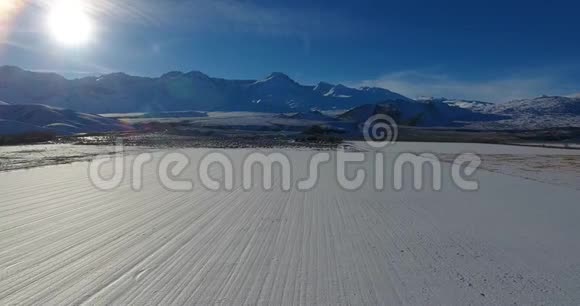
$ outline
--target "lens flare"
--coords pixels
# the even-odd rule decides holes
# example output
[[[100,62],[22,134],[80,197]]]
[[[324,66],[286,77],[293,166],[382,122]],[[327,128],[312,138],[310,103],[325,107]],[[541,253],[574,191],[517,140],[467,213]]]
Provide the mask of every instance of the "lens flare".
[[[2,44],[5,43],[6,39],[9,35],[12,28],[12,24],[15,17],[21,12],[25,5],[26,0],[0,0],[0,47],[2,47]]]

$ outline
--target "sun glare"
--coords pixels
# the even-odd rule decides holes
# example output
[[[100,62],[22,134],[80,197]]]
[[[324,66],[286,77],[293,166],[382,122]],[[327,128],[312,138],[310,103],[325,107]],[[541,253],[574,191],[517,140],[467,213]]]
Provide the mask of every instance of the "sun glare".
[[[94,25],[87,11],[85,4],[80,0],[58,0],[51,6],[48,17],[48,28],[50,33],[56,41],[67,46],[79,46],[88,43],[92,38],[94,30]]]

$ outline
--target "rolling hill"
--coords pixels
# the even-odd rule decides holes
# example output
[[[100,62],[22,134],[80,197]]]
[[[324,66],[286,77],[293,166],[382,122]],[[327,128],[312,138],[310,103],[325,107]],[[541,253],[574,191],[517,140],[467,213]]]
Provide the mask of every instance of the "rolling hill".
[[[130,129],[130,127],[125,125],[114,119],[106,118],[96,115],[80,113],[70,110],[56,108],[43,105],[12,105],[4,104],[0,106],[0,135],[13,135],[40,132],[58,135],[67,135],[81,133],[98,132],[121,131]]]

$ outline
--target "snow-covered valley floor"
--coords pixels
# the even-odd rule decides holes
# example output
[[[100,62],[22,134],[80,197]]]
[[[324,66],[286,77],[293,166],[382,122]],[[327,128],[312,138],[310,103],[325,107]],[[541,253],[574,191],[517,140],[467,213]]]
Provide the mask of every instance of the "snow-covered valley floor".
[[[460,191],[445,174],[442,191],[414,191],[409,185],[401,191],[377,191],[369,181],[358,191],[346,191],[337,184],[333,164],[321,165],[319,185],[309,191],[265,191],[259,186],[245,192],[237,179],[233,191],[209,191],[197,184],[191,192],[172,192],[160,185],[155,164],[145,167],[143,190],[133,191],[127,181],[114,191],[97,191],[88,178],[86,161],[72,164],[0,173],[0,304],[133,304],[236,304],[373,304],[394,305],[541,304],[574,305],[580,300],[580,191],[571,184],[561,186],[505,173],[479,170],[475,175],[480,185],[479,192]],[[530,148],[475,145],[472,151],[490,155],[506,154],[565,155],[574,160],[580,157],[580,152]],[[399,152],[429,152],[452,154],[468,151],[464,145],[399,143],[385,155],[391,160]],[[291,158],[295,179],[305,178],[307,169],[306,160],[316,152],[308,150],[279,150]],[[194,165],[209,149],[183,149]],[[224,150],[237,164],[250,150]],[[375,166],[370,158],[356,166],[372,170]],[[448,175],[450,166],[443,163],[443,173]],[[163,152],[154,153],[156,162],[163,156]]]

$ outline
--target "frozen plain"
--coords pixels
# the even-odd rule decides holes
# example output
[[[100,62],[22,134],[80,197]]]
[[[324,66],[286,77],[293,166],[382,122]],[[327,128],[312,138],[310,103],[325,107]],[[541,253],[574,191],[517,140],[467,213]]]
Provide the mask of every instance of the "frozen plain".
[[[116,190],[105,192],[96,190],[87,177],[87,162],[0,173],[0,304],[280,304],[380,304],[387,305],[546,304],[573,305],[580,301],[580,190],[567,186],[560,186],[484,170],[474,174],[480,183],[480,191],[463,192],[450,183],[449,164],[443,164],[443,191],[414,191],[409,184],[403,191],[376,191],[369,181],[358,191],[345,191],[337,184],[332,163],[321,166],[319,184],[311,191],[264,191],[260,186],[244,192],[237,178],[233,192],[207,190],[197,184],[191,192],[171,192],[159,183],[154,164],[145,168],[143,190],[134,192],[127,181]],[[563,154],[579,157],[580,152],[535,148],[477,145],[472,150],[487,154],[543,155]],[[417,152],[460,153],[465,145],[402,143],[388,149],[387,159],[392,161],[398,152]],[[285,152],[292,161],[295,180],[306,177],[306,160],[316,152],[308,150],[263,150]],[[209,149],[183,149],[194,165]],[[237,165],[250,150],[225,150]],[[356,166],[374,170],[373,157]],[[196,177],[192,167],[184,176]],[[157,152],[155,162],[165,153]]]

